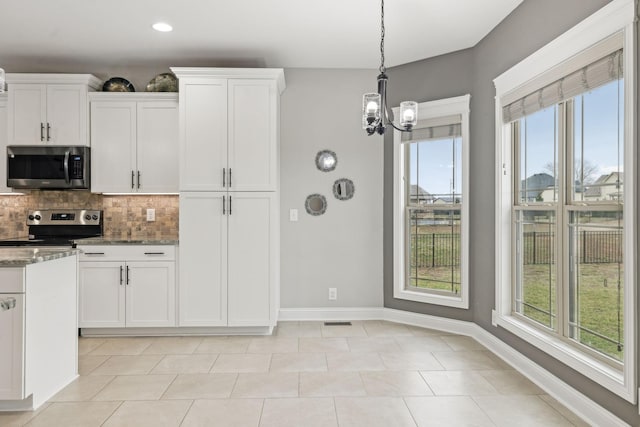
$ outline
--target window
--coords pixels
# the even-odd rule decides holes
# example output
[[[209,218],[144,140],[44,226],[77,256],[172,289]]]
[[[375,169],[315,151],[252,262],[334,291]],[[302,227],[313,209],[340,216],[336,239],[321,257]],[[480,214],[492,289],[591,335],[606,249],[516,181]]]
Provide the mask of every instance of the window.
[[[468,124],[470,95],[419,104],[419,122],[411,133],[394,132],[395,211],[394,218],[395,242],[394,246],[395,268],[394,297],[461,308],[468,308],[467,251],[467,218]]]
[[[633,1],[619,0],[613,2],[594,15],[496,79],[496,137],[499,172],[497,179],[496,259],[497,281],[494,324],[511,331],[628,400],[635,403],[635,294],[636,243],[634,185],[637,166],[634,154],[634,81],[624,76],[634,76]]]

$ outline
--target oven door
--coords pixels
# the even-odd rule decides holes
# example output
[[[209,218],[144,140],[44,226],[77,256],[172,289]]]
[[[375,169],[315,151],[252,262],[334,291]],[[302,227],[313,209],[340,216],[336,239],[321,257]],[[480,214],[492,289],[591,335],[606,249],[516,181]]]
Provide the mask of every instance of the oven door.
[[[90,165],[90,148],[82,146],[7,146],[7,187],[22,189],[89,189]]]

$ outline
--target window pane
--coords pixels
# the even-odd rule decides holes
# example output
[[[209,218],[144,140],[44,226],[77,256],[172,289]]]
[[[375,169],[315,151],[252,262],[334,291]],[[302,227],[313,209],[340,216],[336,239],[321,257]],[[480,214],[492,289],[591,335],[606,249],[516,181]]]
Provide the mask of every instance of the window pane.
[[[590,211],[586,212],[572,212],[569,227],[570,258],[572,261],[570,266],[569,313],[570,319],[569,328],[570,338],[621,361],[623,357],[623,306],[624,294],[623,271],[623,233],[621,212],[601,211]]]
[[[555,106],[521,118],[518,122],[519,135],[516,136],[519,141],[518,154],[519,152],[520,182],[519,194],[517,199],[521,203],[544,202],[552,202],[557,201],[557,136],[556,122],[557,108]]]
[[[573,98],[574,112],[574,132],[573,149],[574,155],[573,200],[582,201],[605,201],[614,202],[622,199],[623,187],[623,131],[622,127],[623,119],[622,91],[623,81],[618,80]]]
[[[517,218],[516,227],[517,239],[516,244],[518,248],[516,258],[515,304],[516,312],[551,329],[556,329],[556,290],[555,235],[556,217],[554,211],[525,210],[517,210],[515,213]]]
[[[444,139],[428,140],[410,144],[409,153],[409,173],[410,178],[409,201],[412,204],[443,203],[460,203],[462,190],[462,139],[458,137]]]
[[[460,260],[460,208],[455,208],[451,206],[443,206],[426,209],[409,209],[409,244],[407,264],[408,272],[407,282],[409,286],[423,289],[436,290],[459,295],[461,271]]]

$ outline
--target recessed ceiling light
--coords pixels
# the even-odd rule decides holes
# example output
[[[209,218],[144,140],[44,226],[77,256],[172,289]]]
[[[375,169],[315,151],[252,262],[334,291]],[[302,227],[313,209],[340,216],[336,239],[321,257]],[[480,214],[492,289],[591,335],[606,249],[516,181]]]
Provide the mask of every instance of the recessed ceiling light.
[[[153,24],[152,27],[155,30],[161,32],[169,32],[173,30],[173,27],[170,25],[166,23],[160,22]]]

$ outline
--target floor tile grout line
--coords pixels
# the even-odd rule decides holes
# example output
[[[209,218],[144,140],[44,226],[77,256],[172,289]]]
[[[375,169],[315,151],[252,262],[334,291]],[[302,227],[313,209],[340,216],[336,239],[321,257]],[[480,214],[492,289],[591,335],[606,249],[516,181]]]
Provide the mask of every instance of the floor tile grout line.
[[[167,392],[171,387],[174,383],[178,377],[179,374],[174,374],[174,378],[172,380],[165,389],[157,400],[160,401],[165,400],[169,400],[164,398]]]
[[[420,426],[409,406],[406,401],[406,397],[405,396],[401,396],[402,401],[404,404],[416,427]]]
[[[111,413],[100,425],[100,426],[104,426],[108,421],[117,411],[120,407],[122,407],[125,401],[120,401],[120,403]]]
[[[182,426],[187,416],[191,410],[191,409],[195,403],[196,399],[192,399],[194,400],[191,400],[191,403],[185,412],[185,413],[180,421],[179,426]]]
[[[479,403],[476,399],[476,396],[471,395],[467,396],[472,400],[477,407],[482,411],[493,424],[494,426],[498,426],[498,424],[490,415]]]

